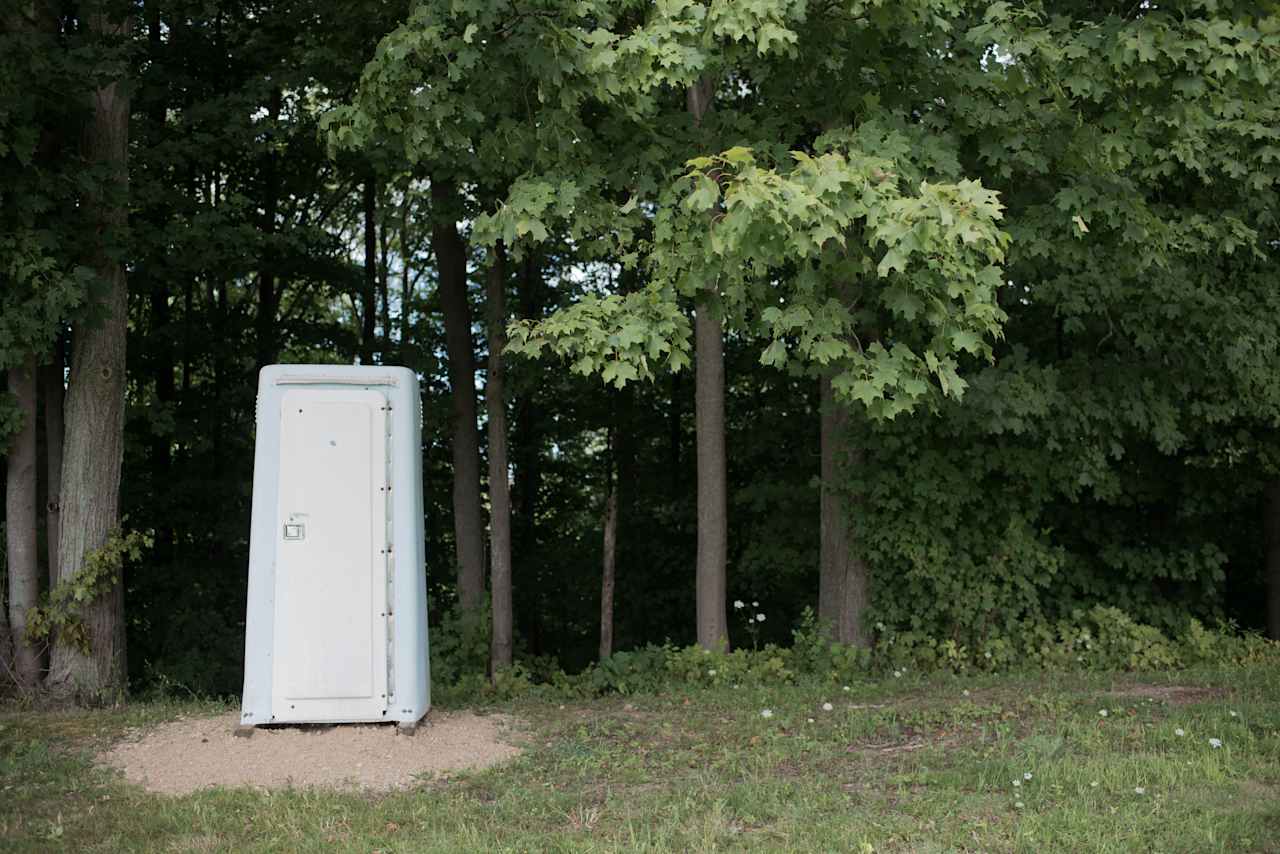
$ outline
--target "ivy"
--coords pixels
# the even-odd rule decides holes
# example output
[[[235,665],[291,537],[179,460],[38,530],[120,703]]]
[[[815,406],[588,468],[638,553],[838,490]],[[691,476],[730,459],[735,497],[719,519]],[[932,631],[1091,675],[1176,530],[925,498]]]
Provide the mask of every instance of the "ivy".
[[[27,613],[27,641],[32,644],[49,640],[55,635],[74,646],[85,655],[89,654],[91,640],[82,619],[83,610],[91,603],[109,592],[120,580],[125,562],[140,560],[144,552],[154,545],[154,531],[127,531],[118,527],[101,547],[86,553],[82,566],[70,577],[62,580],[42,596],[42,602]]]

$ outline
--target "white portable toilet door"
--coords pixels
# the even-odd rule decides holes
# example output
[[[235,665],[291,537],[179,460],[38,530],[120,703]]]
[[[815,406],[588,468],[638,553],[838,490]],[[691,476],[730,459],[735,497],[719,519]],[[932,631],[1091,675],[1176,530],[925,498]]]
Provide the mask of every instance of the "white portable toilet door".
[[[391,537],[388,528],[388,403],[382,392],[366,389],[296,389],[283,395],[281,419],[272,706],[274,721],[377,720],[386,715],[388,687],[387,576]]]

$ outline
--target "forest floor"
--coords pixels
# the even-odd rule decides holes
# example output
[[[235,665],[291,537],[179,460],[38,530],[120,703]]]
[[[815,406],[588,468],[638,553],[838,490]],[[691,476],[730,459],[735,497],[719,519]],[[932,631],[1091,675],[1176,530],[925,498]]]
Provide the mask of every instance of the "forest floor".
[[[916,676],[846,685],[742,686],[573,702],[526,698],[479,710],[521,721],[506,736],[523,750],[505,763],[478,771],[423,773],[407,788],[383,791],[290,786],[275,789],[211,788],[184,795],[153,794],[96,760],[104,751],[177,719],[227,716],[227,705],[166,700],[94,712],[42,713],[0,708],[0,849],[8,851],[711,851],[1280,851],[1280,668],[1273,666],[1151,674]]]

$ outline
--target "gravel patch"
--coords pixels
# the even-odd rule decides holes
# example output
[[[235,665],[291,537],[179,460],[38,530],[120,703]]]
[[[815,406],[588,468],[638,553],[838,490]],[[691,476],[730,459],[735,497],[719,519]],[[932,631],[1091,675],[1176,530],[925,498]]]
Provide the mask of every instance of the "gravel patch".
[[[258,728],[249,739],[232,735],[239,721],[238,712],[210,718],[179,719],[147,730],[131,730],[122,741],[98,756],[99,763],[121,770],[128,780],[155,792],[178,795],[210,787],[317,787],[351,789],[387,790],[412,786],[419,778],[445,772],[489,767],[518,755],[521,750],[507,742],[516,721],[501,715],[482,716],[467,712],[432,713],[413,736],[397,735],[394,725],[351,725]]]

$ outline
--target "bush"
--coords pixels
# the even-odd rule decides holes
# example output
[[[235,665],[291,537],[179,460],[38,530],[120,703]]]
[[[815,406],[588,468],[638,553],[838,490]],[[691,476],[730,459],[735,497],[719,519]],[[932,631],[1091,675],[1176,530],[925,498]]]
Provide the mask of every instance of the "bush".
[[[613,694],[654,694],[680,687],[715,687],[793,684],[804,680],[836,685],[891,673],[943,671],[959,672],[1165,670],[1201,665],[1236,665],[1280,660],[1280,644],[1253,634],[1242,634],[1231,624],[1211,630],[1192,617],[1181,634],[1171,635],[1137,621],[1117,607],[1098,606],[1077,610],[1058,622],[1026,618],[1008,633],[993,634],[972,647],[950,638],[934,638],[916,630],[899,630],[876,623],[874,648],[864,649],[831,642],[829,628],[819,622],[810,608],[805,610],[788,649],[770,644],[758,650],[742,648],[727,652],[664,644],[618,652],[577,675],[567,675],[547,656],[520,662],[487,680],[487,612],[468,617],[446,612],[441,630],[432,630],[432,681],[456,700],[505,699],[530,694],[562,699]]]

